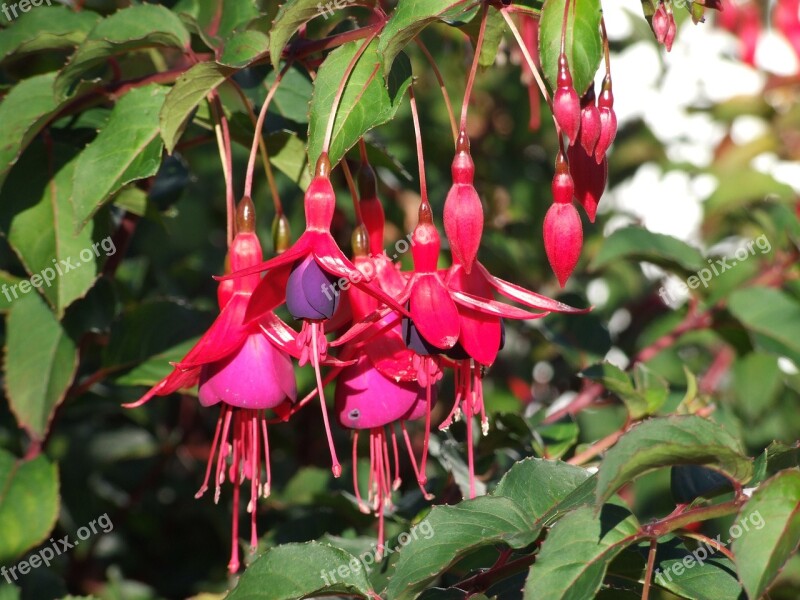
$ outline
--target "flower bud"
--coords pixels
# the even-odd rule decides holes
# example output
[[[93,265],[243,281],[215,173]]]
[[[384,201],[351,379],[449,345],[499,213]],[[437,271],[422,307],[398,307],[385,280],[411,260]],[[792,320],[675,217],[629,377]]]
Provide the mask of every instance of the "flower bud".
[[[669,19],[663,3],[659,2],[658,7],[652,17],[652,27],[656,37],[657,42],[664,45],[669,25]]]
[[[677,28],[675,20],[674,15],[670,12],[668,16],[668,27],[665,36],[664,41],[664,45],[667,51],[670,52],[677,32]]]
[[[571,146],[577,139],[581,121],[580,108],[580,101],[574,88],[566,57],[563,52],[559,58],[558,86],[553,98],[553,113],[559,128],[568,136]]]
[[[600,114],[595,102],[596,98],[594,88],[593,82],[581,100],[581,108],[580,142],[587,154],[592,155],[600,135]]]
[[[567,203],[571,203],[574,195],[574,187],[573,180],[570,173],[566,158],[562,152],[559,153],[556,160],[555,169],[555,174],[551,186],[554,202],[562,204]]]
[[[598,164],[602,163],[607,151],[616,137],[617,129],[617,121],[615,113],[613,109],[613,95],[610,75],[606,75],[603,84],[603,88],[598,103],[598,108],[600,116],[600,135],[595,150],[595,159]]]
[[[572,273],[580,257],[583,239],[581,222],[579,214],[572,203],[554,203],[549,209],[545,217],[543,230],[545,250],[550,264],[562,288]]]
[[[591,154],[587,154],[581,147],[575,146],[568,150],[569,168],[574,184],[576,198],[583,207],[592,223],[594,223],[598,204],[606,186],[608,169],[607,157],[598,165]]]

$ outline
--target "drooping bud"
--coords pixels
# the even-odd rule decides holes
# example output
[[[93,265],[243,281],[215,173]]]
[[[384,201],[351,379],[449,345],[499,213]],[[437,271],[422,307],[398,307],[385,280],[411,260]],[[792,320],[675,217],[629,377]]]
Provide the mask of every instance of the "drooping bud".
[[[607,151],[616,137],[617,129],[617,121],[613,106],[614,101],[612,89],[611,77],[608,73],[604,79],[602,91],[598,101],[598,108],[600,116],[600,135],[595,150],[595,160],[598,164],[602,163]]]
[[[415,272],[436,272],[438,260],[441,244],[439,234],[433,222],[431,206],[426,202],[422,202],[419,209],[419,219],[411,238],[412,254]]]
[[[480,244],[484,222],[483,207],[473,184],[474,178],[474,165],[469,150],[469,139],[462,129],[458,139],[456,153],[451,167],[453,182],[445,201],[444,210],[444,228],[450,242],[451,250],[456,259],[464,265],[465,270],[469,273],[476,258]]]
[[[674,14],[670,11],[668,14],[668,27],[664,39],[664,45],[667,51],[670,52],[674,42],[676,36],[677,30]]]
[[[600,135],[600,116],[599,111],[596,105],[596,99],[594,87],[594,83],[592,83],[581,100],[580,142],[587,154],[592,155]]]
[[[228,258],[231,272],[242,270],[258,264],[263,260],[262,248],[255,232],[256,221],[254,204],[249,197],[243,197],[237,205],[235,222],[236,232],[228,252]],[[252,291],[260,280],[259,274],[255,273],[234,280],[234,289]]]
[[[605,189],[608,171],[608,163],[605,157],[601,163],[597,164],[593,156],[585,152],[583,148],[575,146],[568,150],[569,168],[574,184],[576,198],[583,207],[592,223],[594,223],[599,201]]]
[[[551,186],[554,202],[562,204],[571,202],[574,195],[574,187],[573,180],[570,174],[569,166],[566,158],[562,152],[558,153],[555,165],[555,174]]]
[[[659,2],[658,7],[652,17],[652,26],[656,39],[659,44],[664,44],[669,24],[669,19],[664,4]]]
[[[365,162],[361,166],[357,175],[362,220],[368,232],[370,244],[369,251],[378,255],[383,249],[383,243],[385,216],[382,205],[377,195],[377,177],[371,165]]]
[[[288,218],[282,213],[276,215],[273,221],[272,226],[273,247],[276,254],[281,254],[291,246],[291,239],[290,224]]]
[[[366,228],[363,224],[359,224],[354,230],[351,237],[351,244],[354,257],[365,257],[369,255],[370,244],[368,234]]]
[[[544,244],[548,260],[562,288],[572,273],[580,257],[583,239],[581,222],[579,214],[572,203],[554,203],[548,210],[545,217],[543,230],[544,238]]]
[[[307,230],[316,230],[329,231],[335,209],[335,195],[330,180],[331,165],[327,154],[321,154],[317,162],[314,177],[308,187],[304,199]]]
[[[574,88],[571,74],[569,68],[566,55],[561,53],[559,59],[557,86],[553,99],[553,114],[562,132],[568,136],[570,145],[574,144],[577,139],[580,126],[580,101]]]

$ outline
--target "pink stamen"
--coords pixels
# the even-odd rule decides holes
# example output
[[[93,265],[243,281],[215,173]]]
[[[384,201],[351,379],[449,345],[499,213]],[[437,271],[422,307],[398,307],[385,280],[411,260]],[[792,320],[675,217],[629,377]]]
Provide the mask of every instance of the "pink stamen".
[[[396,436],[396,432],[394,426],[390,424],[392,442],[394,457],[394,474],[395,472],[394,480],[392,485],[392,489],[396,491],[400,486],[402,482],[400,475],[400,470],[399,455],[398,444]]]
[[[325,338],[320,325],[317,321],[311,323],[310,331],[312,350],[311,360],[315,373],[324,423],[332,461],[332,471],[335,478],[340,477],[342,469],[337,456],[333,440],[324,393],[322,380],[320,370],[319,337]]]
[[[423,367],[427,376],[425,384],[426,386],[426,404],[425,427],[422,458],[420,463],[419,478],[420,485],[425,485],[427,482],[426,467],[428,452],[430,432],[432,403],[431,394],[431,376],[435,368],[430,357],[423,358]]]
[[[405,426],[405,423],[401,422],[400,424],[409,456],[418,484],[423,496],[427,501],[432,500],[434,496],[425,490],[424,485],[421,481],[421,477],[410,439],[409,435]]]
[[[200,498],[207,490],[213,463],[213,460],[216,453],[219,442],[222,426],[224,411],[221,411],[220,415],[218,418],[212,443],[209,455],[203,484],[195,495],[196,499]]]
[[[216,485],[214,502],[218,504],[221,492],[220,487],[225,480],[225,460],[229,452],[229,449],[227,441],[230,424],[233,412],[227,404],[223,404],[222,411],[224,415],[224,421],[217,461],[216,474],[215,481]]]
[[[472,429],[473,425],[473,408],[474,396],[472,392],[471,378],[468,378],[467,391],[468,399],[465,403],[465,412],[466,428],[467,444],[468,462],[469,478],[470,498],[474,498],[476,494],[475,489],[474,460],[473,435]]]

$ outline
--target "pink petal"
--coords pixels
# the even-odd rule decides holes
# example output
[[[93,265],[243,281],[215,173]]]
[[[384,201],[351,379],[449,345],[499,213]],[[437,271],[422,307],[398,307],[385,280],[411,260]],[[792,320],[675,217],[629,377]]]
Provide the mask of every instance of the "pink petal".
[[[431,344],[442,349],[449,349],[458,341],[459,327],[459,320],[457,308],[447,289],[437,275],[433,273],[418,276],[411,290],[409,305],[412,321],[422,336]]]

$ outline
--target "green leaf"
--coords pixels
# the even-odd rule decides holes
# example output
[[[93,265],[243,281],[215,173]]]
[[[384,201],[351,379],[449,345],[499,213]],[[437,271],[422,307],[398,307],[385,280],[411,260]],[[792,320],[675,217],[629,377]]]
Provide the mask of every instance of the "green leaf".
[[[262,57],[266,54],[269,39],[267,35],[257,30],[245,30],[234,35],[226,41],[219,62],[222,64],[238,68],[246,67]]]
[[[523,598],[533,600],[583,600],[594,597],[602,582],[608,566],[617,554],[636,539],[640,527],[634,515],[624,508],[611,504],[605,504],[598,516],[592,507],[581,507],[564,516],[551,528],[529,573],[525,586]]]
[[[419,536],[413,539],[401,550],[394,574],[391,578],[387,590],[387,597],[399,600],[414,598],[440,574],[475,549],[494,544],[505,544],[513,548],[522,548],[535,540],[538,532],[531,531],[527,514],[516,502],[504,497],[483,496],[451,506],[435,506],[425,519],[433,533],[429,538]]]
[[[708,546],[701,544],[691,552],[682,545],[677,547],[658,544],[653,583],[683,598],[694,600],[718,600],[722,598],[734,600],[740,597],[742,588],[735,575],[735,568],[732,562]]]
[[[615,394],[625,403],[631,419],[636,420],[654,413],[661,407],[668,397],[668,383],[639,362],[634,368],[634,376],[633,381],[624,371],[609,363],[605,362],[593,366],[583,371],[580,375],[602,383],[605,388]]]
[[[692,415],[650,419],[632,427],[608,452],[600,468],[595,501],[600,505],[611,497],[619,488],[641,474],[666,466],[686,464],[705,465],[745,484],[752,476],[752,461],[743,455],[740,443],[727,431],[710,420]]]
[[[473,6],[468,0],[400,0],[391,15],[380,35],[377,52],[382,59],[383,73],[389,72],[395,60],[405,47],[409,43],[429,24],[438,20],[453,19]]]
[[[786,293],[776,289],[760,287],[753,287],[736,291],[731,296],[728,303],[729,310],[754,336],[756,344],[769,352],[782,356],[787,356],[797,364],[800,364],[800,303]]]
[[[0,527],[3,533],[0,537],[0,563],[5,564],[45,540],[55,525],[59,507],[59,484],[57,466],[49,462],[46,457],[41,456],[29,461],[18,460],[11,454],[4,450],[0,450]]]
[[[614,232],[605,240],[600,250],[594,258],[590,266],[590,270],[596,270],[617,262],[621,258],[645,261],[669,268],[677,268],[686,272],[695,272],[706,266],[707,262],[699,251],[686,243],[671,236],[654,233],[638,227],[627,227]]]
[[[60,318],[71,303],[85,295],[97,279],[105,256],[116,251],[110,239],[100,239],[100,231],[95,221],[76,235],[70,201],[77,158],[77,150],[58,143],[51,144],[49,152],[42,143],[36,143],[25,154],[9,176],[7,185],[0,192],[0,203],[5,209],[0,218],[0,227],[25,268],[32,276],[30,281],[20,282],[16,287],[2,293],[12,298],[30,292],[32,283],[41,292]],[[52,178],[49,182],[41,175],[52,173]]]
[[[75,344],[38,294],[30,293],[15,301],[7,316],[7,328],[5,378],[5,386],[11,409],[20,425],[35,439],[42,440],[45,436],[56,407],[63,401],[75,374],[78,363],[78,354]]]
[[[602,41],[600,35],[600,22],[602,11],[599,0],[571,0],[567,20],[565,42],[565,51],[573,80],[573,85],[579,96],[583,95],[593,81],[601,60],[603,52]],[[545,0],[540,17],[539,40],[541,62],[543,73],[552,90],[557,89],[557,76],[565,8],[565,0]]]
[[[479,59],[479,66],[486,68],[494,64],[503,36],[505,29],[505,21],[499,9],[491,5],[488,10],[487,21],[481,53]],[[472,38],[473,44],[477,44],[481,21],[480,16],[480,9],[474,11],[477,15],[461,28]]]
[[[540,529],[559,515],[578,506],[591,503],[594,495],[594,481],[587,470],[563,462],[532,458],[527,458],[513,465],[497,485],[492,495],[507,498],[514,501],[524,512],[532,532],[538,535]]]
[[[272,548],[253,562],[241,577],[235,589],[227,596],[227,600],[291,600],[324,594],[343,594],[366,597],[373,593],[362,564],[357,558],[341,549],[315,542],[303,544],[286,544]]]
[[[22,279],[5,271],[0,270],[0,290],[13,286],[19,283]],[[14,301],[13,297],[9,292],[8,296],[4,293],[0,295],[0,314],[9,311]]]
[[[737,409],[749,419],[759,419],[773,405],[782,388],[783,376],[778,366],[778,359],[774,356],[765,353],[753,352],[736,361],[732,368],[733,380],[733,389],[737,398]]]
[[[173,369],[171,363],[180,362],[194,346],[200,337],[194,337],[178,344],[167,350],[154,355],[114,380],[116,384],[127,386],[153,386],[171,373]]]
[[[114,107],[107,125],[80,155],[76,166],[72,199],[76,229],[82,228],[102,205],[107,202],[125,185],[133,181],[155,175],[159,168],[163,149],[159,125],[159,114],[168,90],[164,86],[150,85],[130,91]]]
[[[388,121],[394,116],[411,81],[411,67],[408,58],[404,54],[396,61],[385,80],[377,51],[377,41],[373,41],[364,52],[354,67],[346,85],[336,112],[329,154],[331,165],[335,166],[346,152],[369,130]],[[362,42],[356,41],[344,45],[329,54],[318,71],[311,102],[308,143],[309,163],[313,168],[322,150],[326,130],[334,99],[343,74]]]
[[[778,474],[758,487],[740,512],[735,523],[730,527],[732,536],[737,525],[741,534],[734,539],[732,548],[739,576],[750,598],[760,598],[765,593],[783,565],[800,542],[800,471],[788,470]]]
[[[0,600],[20,600],[21,596],[20,597],[21,590],[17,587],[12,585],[8,585],[4,583],[0,583]]]
[[[210,92],[214,90],[236,71],[235,69],[212,62],[201,62],[193,67],[179,78],[167,94],[159,115],[159,121],[162,139],[168,153],[172,154],[176,145],[183,133],[194,111]]]
[[[64,6],[56,6],[48,7],[42,6],[34,10],[23,14],[9,27],[0,31],[0,63],[10,57],[17,58],[28,54],[50,50],[66,50],[74,47],[81,43],[100,17],[97,13],[89,11],[76,12]]]
[[[279,10],[270,30],[269,49],[271,61],[275,69],[278,69],[284,47],[297,30],[304,24],[316,17],[325,15],[319,8],[320,0],[286,0]]]
[[[190,35],[176,14],[165,7],[153,4],[139,4],[120,10],[99,22],[89,33],[86,39],[78,48],[69,62],[58,75],[54,88],[56,99],[63,99],[73,93],[79,81],[85,74],[111,57],[154,46],[171,47],[186,49],[190,42]]]
[[[31,77],[21,82],[10,91],[0,104],[0,121],[3,125],[0,135],[0,186],[1,189],[8,172],[16,162],[24,150],[42,129],[59,108],[53,97],[54,72]]]

